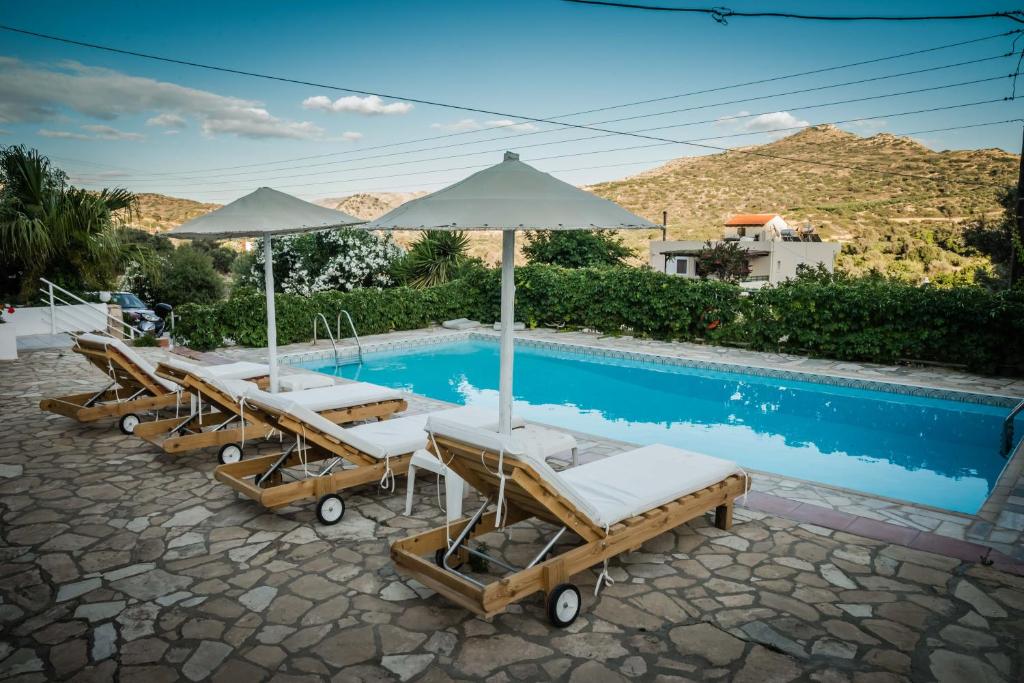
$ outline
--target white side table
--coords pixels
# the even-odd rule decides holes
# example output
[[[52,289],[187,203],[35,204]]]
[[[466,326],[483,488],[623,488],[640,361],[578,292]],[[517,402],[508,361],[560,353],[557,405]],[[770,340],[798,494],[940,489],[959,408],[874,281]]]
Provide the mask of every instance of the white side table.
[[[446,515],[449,522],[461,519],[464,485],[464,480],[454,472],[449,470],[436,456],[424,449],[418,449],[413,454],[408,468],[405,516],[411,515],[416,469],[424,469],[440,475],[444,478]]]

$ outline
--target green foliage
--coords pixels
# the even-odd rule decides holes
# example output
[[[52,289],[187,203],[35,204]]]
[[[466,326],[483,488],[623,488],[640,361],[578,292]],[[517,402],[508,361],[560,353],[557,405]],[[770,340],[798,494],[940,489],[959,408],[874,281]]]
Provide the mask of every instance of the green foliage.
[[[919,287],[875,275],[860,278],[822,273],[815,269],[782,285],[746,294],[737,286],[720,281],[679,278],[650,270],[623,267],[571,269],[534,264],[517,269],[517,317],[532,326],[566,327],[669,340],[738,344],[757,350],[798,353],[844,360],[891,363],[903,359],[964,364],[981,371],[1024,366],[1024,289],[993,291],[971,285],[947,288]],[[311,340],[313,315],[323,312],[333,324],[340,309],[349,310],[361,335],[425,327],[430,323],[463,316],[490,322],[500,317],[500,274],[497,269],[477,269],[446,285],[421,289],[401,288],[320,293],[311,297],[277,294],[278,337],[281,344]],[[241,293],[211,306],[182,306],[175,335],[179,342],[201,350],[222,346],[227,341],[250,346],[266,345],[264,297]]]
[[[239,255],[237,251],[224,246],[217,241],[209,240],[194,240],[191,244],[192,247],[208,255],[211,259],[213,267],[218,273],[227,274],[231,274],[234,263]]]
[[[636,256],[636,252],[624,244],[621,237],[613,233],[602,231],[566,230],[568,231],[526,231],[526,243],[523,247],[523,253],[529,262],[548,264],[571,268],[624,265],[628,259]]]
[[[278,292],[307,295],[334,290],[348,291],[363,287],[384,287],[392,285],[391,271],[394,263],[404,254],[389,233],[379,234],[359,229],[339,229],[276,238],[272,241],[275,288]],[[236,270],[235,286],[263,288],[264,280],[264,247],[260,243]]]
[[[747,277],[750,272],[749,260],[746,251],[740,247],[738,242],[727,242],[723,241],[712,243],[709,239],[696,257],[696,269],[699,276],[704,277],[714,277],[725,282],[736,282]]]
[[[134,293],[148,304],[165,303],[177,306],[187,303],[209,304],[221,299],[224,293],[224,281],[214,268],[211,256],[205,251],[185,244],[151,261],[133,261],[128,263],[118,285],[120,289]]]
[[[422,231],[403,258],[396,262],[393,271],[396,280],[411,287],[420,288],[443,284],[457,278],[469,261],[467,253],[469,240],[464,232],[440,230],[436,231]]]
[[[127,249],[119,238],[117,228],[123,220],[131,217],[135,204],[135,195],[123,189],[104,190],[97,192],[67,186],[67,176],[36,151],[20,146],[0,147],[0,268],[6,277],[0,280],[0,293],[27,296],[37,288],[37,279],[44,276],[62,286],[75,291],[106,288],[114,281],[125,259]]]
[[[159,344],[155,336],[151,334],[145,334],[135,339],[132,345],[136,347],[157,347]]]

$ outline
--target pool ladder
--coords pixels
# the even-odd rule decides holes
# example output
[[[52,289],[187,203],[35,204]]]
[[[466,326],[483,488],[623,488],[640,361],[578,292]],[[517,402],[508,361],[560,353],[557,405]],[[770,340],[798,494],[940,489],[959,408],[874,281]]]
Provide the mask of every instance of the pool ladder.
[[[1008,456],[1013,446],[1014,423],[1014,419],[1024,408],[1024,399],[1018,403],[1004,420],[1002,432],[1002,440],[1000,453],[1004,458]]]
[[[357,352],[356,363],[363,364],[363,356],[360,339],[359,338],[351,316],[348,311],[343,309],[338,313],[336,324],[336,336],[332,332],[327,319],[322,312],[314,316],[313,333],[313,345],[317,344],[318,336],[318,325],[321,320],[328,336],[331,342],[334,356],[335,366],[339,366],[343,364],[339,357],[339,352],[336,340],[340,338],[340,326],[342,314],[346,318],[357,347]]]

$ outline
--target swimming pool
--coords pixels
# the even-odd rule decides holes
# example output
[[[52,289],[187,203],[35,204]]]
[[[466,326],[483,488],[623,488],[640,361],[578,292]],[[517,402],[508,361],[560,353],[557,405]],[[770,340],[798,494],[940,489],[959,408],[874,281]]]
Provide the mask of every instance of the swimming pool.
[[[975,513],[990,492],[1006,461],[998,453],[1002,423],[1009,408],[835,385],[616,358],[538,347],[516,342],[514,412],[529,420],[636,444],[664,443],[734,460],[742,466],[965,513]],[[474,339],[365,354],[363,364],[337,367],[328,359],[302,363],[303,368],[384,385],[455,403],[497,409],[499,349],[496,341]],[[1024,422],[1017,421],[1015,434],[1024,433]]]

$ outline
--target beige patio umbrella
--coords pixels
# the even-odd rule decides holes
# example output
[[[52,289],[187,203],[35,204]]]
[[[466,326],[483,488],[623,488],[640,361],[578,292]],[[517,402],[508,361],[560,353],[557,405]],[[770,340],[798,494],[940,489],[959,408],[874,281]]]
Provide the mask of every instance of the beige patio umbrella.
[[[503,162],[474,174],[457,183],[432,194],[407,202],[361,228],[372,230],[502,230],[501,330],[499,392],[499,424],[501,433],[510,434],[512,412],[513,334],[515,286],[514,279],[515,231],[522,230],[652,229],[660,227],[627,211],[618,205],[568,184],[519,161],[517,154],[506,151]]]
[[[278,375],[276,345],[276,326],[272,253],[272,236],[277,235],[324,230],[350,226],[365,222],[343,212],[319,206],[268,187],[261,188],[210,213],[187,222],[168,232],[169,237],[187,239],[234,239],[250,237],[262,237],[265,256],[264,270],[267,314],[268,363],[270,370],[270,387],[272,392],[278,391]]]

